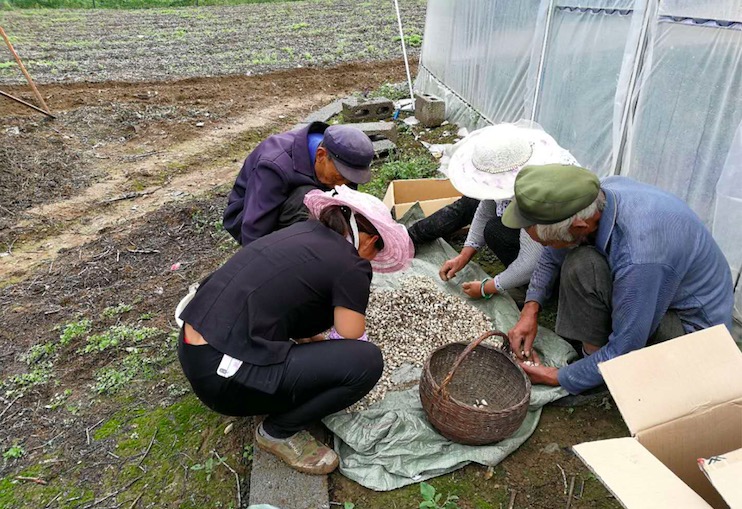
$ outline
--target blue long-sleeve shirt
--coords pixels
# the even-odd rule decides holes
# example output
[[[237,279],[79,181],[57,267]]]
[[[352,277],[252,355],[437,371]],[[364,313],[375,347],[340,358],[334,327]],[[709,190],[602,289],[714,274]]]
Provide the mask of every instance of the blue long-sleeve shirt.
[[[728,263],[708,230],[692,210],[678,198],[655,187],[637,182],[629,178],[616,176],[603,179],[600,185],[606,196],[606,205],[599,222],[595,243],[596,249],[606,257],[613,278],[612,307],[612,331],[605,346],[593,354],[560,369],[558,375],[559,383],[573,395],[600,384],[603,380],[597,366],[601,362],[643,347],[669,309],[678,314],[687,333],[724,323],[730,329],[733,305],[733,287]],[[568,249],[546,248],[532,277],[526,299],[543,304],[550,295]]]

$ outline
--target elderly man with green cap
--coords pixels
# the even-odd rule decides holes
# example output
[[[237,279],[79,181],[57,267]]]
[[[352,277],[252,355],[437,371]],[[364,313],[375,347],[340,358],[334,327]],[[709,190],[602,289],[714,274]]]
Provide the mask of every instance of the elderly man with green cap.
[[[556,332],[582,350],[583,357],[570,365],[558,368],[522,363],[523,368],[534,383],[563,386],[570,394],[577,394],[600,385],[603,380],[597,367],[599,363],[648,345],[719,324],[731,327],[733,296],[731,276],[728,263],[708,230],[692,210],[678,198],[655,187],[637,182],[627,177],[615,176],[600,180],[588,170],[575,166],[548,165],[527,167],[521,171],[515,182],[515,197],[502,216],[502,223],[511,228],[525,228],[532,239],[546,247],[532,276],[521,317],[509,334],[511,346],[521,359],[538,357],[532,347],[537,330],[537,315],[559,280]]]

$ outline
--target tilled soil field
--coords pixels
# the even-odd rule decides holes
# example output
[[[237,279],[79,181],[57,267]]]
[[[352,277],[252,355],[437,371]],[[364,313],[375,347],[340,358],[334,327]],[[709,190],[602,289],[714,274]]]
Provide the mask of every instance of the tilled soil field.
[[[200,76],[249,75],[284,69],[325,66],[348,62],[395,59],[401,55],[397,21],[393,3],[387,0],[308,0],[295,2],[240,5],[236,6],[141,10],[43,10],[0,12],[0,22],[34,78],[40,83],[79,81],[151,81]],[[417,55],[424,26],[426,0],[400,0],[400,8],[411,55]],[[0,83],[22,83],[24,78],[6,50],[0,55]]]

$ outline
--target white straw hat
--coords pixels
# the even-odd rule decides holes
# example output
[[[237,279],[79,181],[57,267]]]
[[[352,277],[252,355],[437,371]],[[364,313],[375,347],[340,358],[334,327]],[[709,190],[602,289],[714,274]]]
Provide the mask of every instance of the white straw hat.
[[[542,130],[535,128],[518,127],[512,124],[499,124],[474,131],[455,146],[447,168],[448,175],[454,187],[465,196],[481,200],[500,200],[509,199],[513,197],[515,179],[520,170],[525,166],[557,163],[566,164],[576,164],[576,161],[569,152],[561,148],[554,139]]]

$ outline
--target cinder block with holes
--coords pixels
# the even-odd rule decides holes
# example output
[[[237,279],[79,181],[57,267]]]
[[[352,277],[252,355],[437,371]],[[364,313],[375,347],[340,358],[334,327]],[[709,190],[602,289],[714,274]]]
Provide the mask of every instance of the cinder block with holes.
[[[386,119],[392,117],[394,110],[394,105],[392,101],[383,97],[370,99],[361,99],[354,97],[343,100],[343,117],[345,122],[369,122]]]
[[[445,102],[441,99],[431,94],[415,93],[415,116],[423,127],[439,127],[445,120]]]
[[[382,139],[386,139],[391,141],[396,142],[398,138],[397,126],[392,122],[378,121],[380,122],[367,122],[354,124],[354,126],[362,131],[373,141],[377,141]]]

